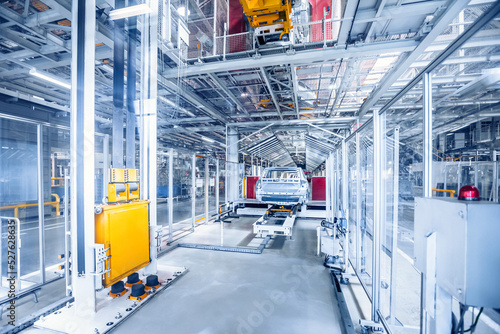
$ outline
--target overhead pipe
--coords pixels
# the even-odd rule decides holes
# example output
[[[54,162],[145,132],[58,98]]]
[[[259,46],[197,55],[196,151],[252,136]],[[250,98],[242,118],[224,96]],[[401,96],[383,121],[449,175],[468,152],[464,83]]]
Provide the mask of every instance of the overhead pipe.
[[[123,159],[123,118],[124,96],[124,33],[124,19],[119,19],[114,21],[114,47],[113,86],[113,102],[112,143],[112,163],[114,168],[124,168]],[[115,0],[115,9],[123,8],[125,4],[125,0]]]
[[[135,140],[136,118],[135,113],[136,87],[137,76],[136,72],[137,50],[137,16],[128,18],[128,37],[127,72],[127,111],[128,109],[126,120],[126,168],[135,168]],[[137,4],[137,0],[129,0],[129,7]]]

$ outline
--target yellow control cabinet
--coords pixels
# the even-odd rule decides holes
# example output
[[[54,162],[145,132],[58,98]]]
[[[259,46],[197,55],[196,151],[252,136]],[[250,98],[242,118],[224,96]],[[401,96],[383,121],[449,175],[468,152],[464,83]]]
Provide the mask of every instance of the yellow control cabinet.
[[[105,249],[110,248],[107,252],[109,258],[106,263],[106,268],[111,270],[104,275],[103,283],[104,287],[108,287],[144,267],[150,263],[149,244],[148,201],[135,201],[130,203],[125,203],[117,205],[108,205],[102,206],[102,212],[95,215],[95,230],[96,236],[94,241],[98,244],[104,244]]]

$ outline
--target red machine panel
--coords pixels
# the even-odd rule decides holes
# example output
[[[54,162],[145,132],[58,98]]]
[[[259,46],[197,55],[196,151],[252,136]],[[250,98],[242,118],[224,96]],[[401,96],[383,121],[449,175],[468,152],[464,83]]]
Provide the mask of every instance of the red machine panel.
[[[327,0],[309,0],[311,5],[312,9],[311,15],[314,22],[321,21],[325,18],[330,20],[332,16],[332,10],[331,6],[333,1]],[[313,25],[312,34],[312,41],[320,41],[324,39],[323,32],[323,23],[318,23]],[[332,23],[327,21],[326,28],[326,39],[332,39]],[[326,17],[324,14],[326,11]]]
[[[242,5],[239,0],[229,0],[229,15],[228,34],[230,35],[242,33],[246,31],[246,27],[245,18]],[[245,51],[246,36],[242,35],[237,36],[233,36],[228,38],[227,43],[228,51],[229,53],[236,52]]]
[[[246,196],[247,199],[256,199],[255,187],[256,183],[259,179],[259,177],[257,176],[247,176],[246,179],[247,184],[246,187],[247,191]]]
[[[312,201],[316,200],[321,201],[326,200],[326,177],[312,177]]]

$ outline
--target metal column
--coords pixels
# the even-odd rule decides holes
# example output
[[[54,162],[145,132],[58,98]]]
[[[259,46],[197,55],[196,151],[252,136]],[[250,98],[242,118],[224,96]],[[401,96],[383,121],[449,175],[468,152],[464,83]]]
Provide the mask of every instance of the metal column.
[[[393,214],[392,237],[391,262],[391,276],[390,283],[391,281],[390,304],[390,322],[392,325],[396,325],[396,317],[395,313],[396,309],[396,296],[397,262],[398,233],[399,221],[399,171],[399,127],[394,129],[393,142],[394,146],[393,153]]]
[[[103,186],[102,184],[103,190],[103,194],[102,192],[103,198],[102,197],[103,204],[108,195],[109,172],[108,171],[110,166],[109,161],[109,136],[110,135],[106,134],[103,139]]]
[[[196,154],[193,154],[192,157],[192,176],[191,174],[192,180],[192,185],[191,189],[192,197],[192,220],[191,218],[192,224],[191,229],[194,233],[195,224],[196,216],[195,218],[196,208]]]
[[[141,69],[141,108],[140,112],[141,122],[141,153],[141,199],[146,199],[150,201],[149,208],[149,221],[150,231],[155,231],[157,224],[157,65],[158,49],[157,45],[158,39],[158,0],[146,0],[145,3],[152,9],[151,13],[145,15],[142,21],[143,25],[141,31],[141,54],[142,58]],[[145,274],[156,274],[157,270],[157,248],[155,242],[150,242],[150,254],[151,262],[145,269]]]
[[[168,213],[169,235],[169,243],[173,241],[173,234],[172,236],[173,230],[173,166],[174,152],[173,148],[169,148],[169,185],[168,206]]]
[[[326,217],[327,221],[333,222],[331,219],[331,195],[330,191],[331,177],[330,172],[326,173]],[[325,163],[326,166],[326,170],[329,171],[331,163],[331,154],[330,154],[327,159]]]
[[[123,161],[124,154],[123,149],[123,118],[124,96],[124,64],[125,60],[124,55],[125,51],[124,46],[124,27],[125,19],[119,19],[114,21],[113,58],[114,62],[113,69],[113,107],[112,132],[113,136],[112,145],[112,154],[113,158],[112,163],[114,168],[124,168]],[[115,0],[115,9],[123,8],[125,4],[125,0]]]
[[[128,31],[127,76],[127,102],[126,125],[126,168],[135,169],[136,163],[136,137],[135,133],[136,127],[136,113],[135,108],[137,72],[136,68],[137,58],[137,16],[128,17]],[[132,6],[137,4],[137,0],[128,0],[128,5]]]
[[[226,155],[227,165],[226,170],[228,170],[228,179],[230,179],[225,181],[228,185],[228,201],[235,201],[239,198],[238,161],[238,130],[232,127],[227,127],[227,144]]]
[[[94,253],[93,246],[95,238],[94,217],[94,181],[95,167],[94,163],[95,89],[95,32],[96,28],[95,7],[95,0],[72,0],[72,19],[72,53],[71,128],[71,218],[72,278],[73,293],[76,312],[86,314],[95,312],[95,278],[90,274],[94,269]]]
[[[348,163],[347,144],[345,140],[342,140],[342,208],[344,211],[344,217],[349,223],[348,186],[349,181],[348,178]],[[347,269],[348,265],[349,241],[348,243],[349,237],[349,228],[347,230],[345,238],[346,242],[343,245],[344,258],[345,270]]]
[[[378,110],[373,111],[374,143],[374,147],[373,151],[374,159],[374,210],[373,239],[372,262],[372,321],[379,322],[379,315],[377,311],[380,309],[380,258],[381,240],[382,218],[383,220],[382,210],[383,200],[382,202],[383,191],[382,187],[383,159],[382,157],[384,148],[383,146],[381,117]]]
[[[424,191],[424,197],[432,197],[432,88],[431,77],[430,73],[425,73],[423,79],[423,113],[424,127],[423,131],[424,137],[424,154],[423,158],[424,172],[424,183],[423,187]]]
[[[356,259],[355,263],[357,272],[361,272],[361,251],[362,247],[361,224],[362,217],[361,202],[361,158],[360,135],[357,131],[355,135],[356,145]]]
[[[205,224],[208,224],[209,209],[208,205],[209,201],[209,186],[210,180],[208,159],[210,158],[206,157],[205,160],[205,187],[204,185],[205,197]]]
[[[44,202],[45,204],[44,195],[43,165],[43,138],[42,127],[39,123],[37,126],[37,160],[38,164],[37,168],[38,180],[38,204],[39,226],[39,264],[41,276],[41,283],[45,283],[45,256],[44,258],[45,250],[45,237]],[[22,233],[19,230],[18,233]]]
[[[219,194],[220,190],[219,189],[219,181],[220,183],[219,176],[219,163],[220,163],[219,159],[216,159],[216,166],[215,191],[215,204],[216,214],[218,214],[219,200],[220,202]]]

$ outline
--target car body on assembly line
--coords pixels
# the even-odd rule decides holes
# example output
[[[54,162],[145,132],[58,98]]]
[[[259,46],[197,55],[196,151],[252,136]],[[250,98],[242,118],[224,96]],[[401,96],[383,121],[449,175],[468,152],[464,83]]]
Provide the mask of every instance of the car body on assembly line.
[[[302,168],[296,167],[271,167],[264,170],[262,178],[259,179],[256,184],[256,198],[261,202],[277,205],[287,205],[285,206],[307,203],[309,196],[309,186]]]

